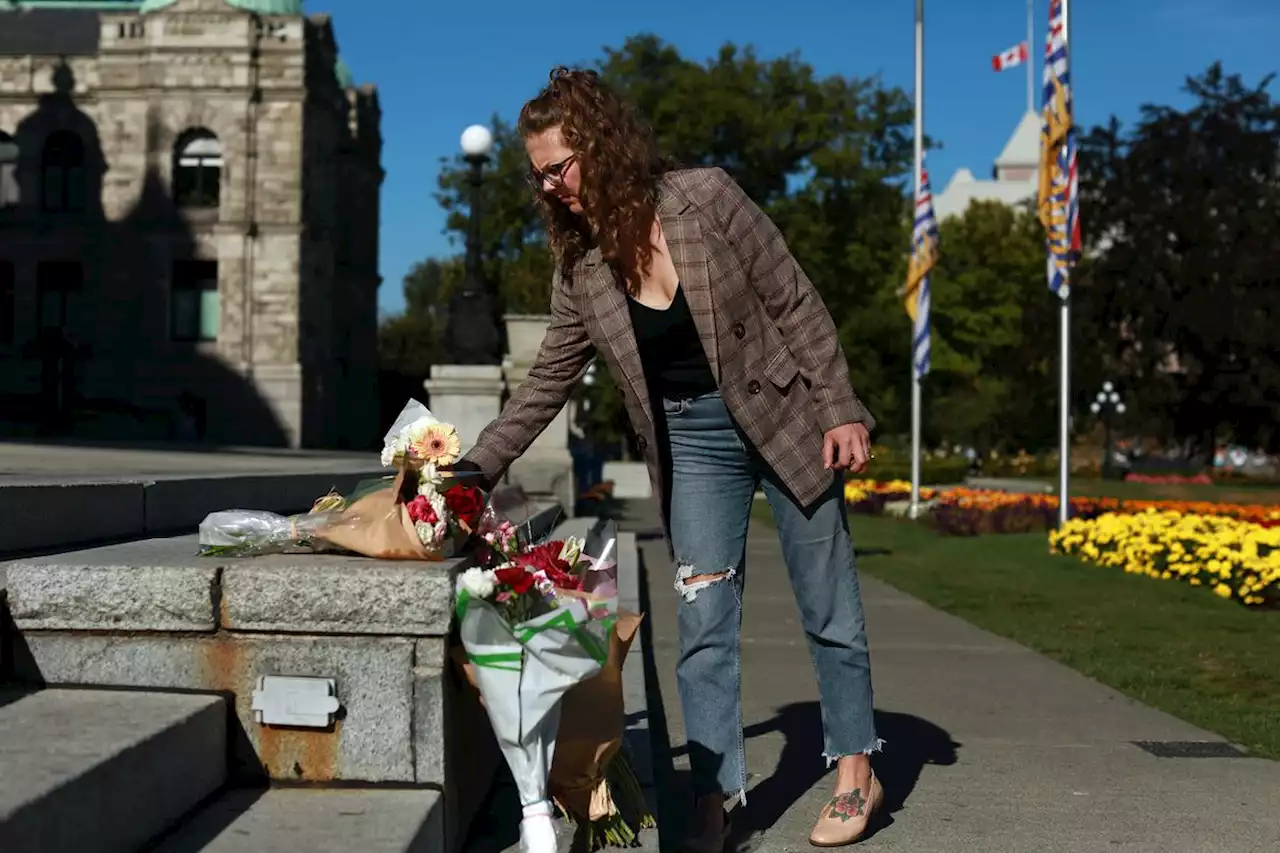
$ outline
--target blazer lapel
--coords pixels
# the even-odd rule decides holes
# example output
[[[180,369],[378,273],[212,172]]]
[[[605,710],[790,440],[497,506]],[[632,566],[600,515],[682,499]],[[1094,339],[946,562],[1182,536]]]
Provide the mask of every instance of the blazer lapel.
[[[626,296],[616,279],[613,269],[601,260],[599,249],[592,249],[584,259],[585,288],[588,299],[610,349],[643,412],[652,420],[649,394],[628,305]]]
[[[720,371],[715,311],[710,287],[706,247],[702,235],[698,217],[687,210],[690,206],[685,197],[664,182],[658,206],[658,213],[669,250],[714,378],[720,383]]]

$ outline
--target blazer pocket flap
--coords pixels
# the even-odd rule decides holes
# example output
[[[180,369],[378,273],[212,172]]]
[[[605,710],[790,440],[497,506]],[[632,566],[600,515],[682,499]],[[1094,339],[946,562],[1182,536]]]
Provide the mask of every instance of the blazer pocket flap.
[[[799,366],[790,351],[784,347],[776,352],[770,359],[765,369],[764,373],[767,379],[778,388],[785,389],[793,382],[799,372]]]

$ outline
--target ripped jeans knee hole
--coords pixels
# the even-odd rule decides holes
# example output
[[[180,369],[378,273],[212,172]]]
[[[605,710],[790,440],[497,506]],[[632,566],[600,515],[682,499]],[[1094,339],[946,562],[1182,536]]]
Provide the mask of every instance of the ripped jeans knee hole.
[[[686,562],[679,562],[674,587],[686,602],[693,603],[701,591],[716,584],[731,581],[738,572],[735,566],[721,571],[706,573],[697,572],[695,566]]]

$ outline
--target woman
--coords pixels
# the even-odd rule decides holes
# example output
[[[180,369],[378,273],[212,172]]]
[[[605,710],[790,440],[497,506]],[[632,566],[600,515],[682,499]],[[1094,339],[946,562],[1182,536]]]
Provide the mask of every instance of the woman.
[[[740,702],[739,635],[746,535],[754,492],[762,484],[772,509],[818,677],[827,762],[838,765],[834,794],[820,815],[809,841],[820,847],[855,842],[884,798],[868,757],[880,744],[874,732],[869,662],[858,581],[842,498],[842,470],[865,468],[873,419],[854,394],[832,318],[772,223],[721,169],[666,170],[651,136],[628,107],[590,72],[558,68],[545,89],[523,107],[518,124],[531,163],[530,178],[558,265],[551,299],[552,319],[535,364],[497,420],[487,427],[462,462],[494,482],[558,413],[598,352],[619,384],[657,495],[663,495],[664,523],[677,568],[680,650],[678,678],[697,800],[686,851],[719,853],[727,836],[726,798],[745,795],[746,778]]]

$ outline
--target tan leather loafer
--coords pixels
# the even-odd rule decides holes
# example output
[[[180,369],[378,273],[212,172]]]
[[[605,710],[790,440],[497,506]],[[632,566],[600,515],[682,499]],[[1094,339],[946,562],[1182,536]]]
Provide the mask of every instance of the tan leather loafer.
[[[884,790],[873,772],[868,793],[859,788],[833,796],[824,807],[809,839],[811,845],[823,848],[846,846],[859,840],[866,831],[874,814],[883,806]]]

